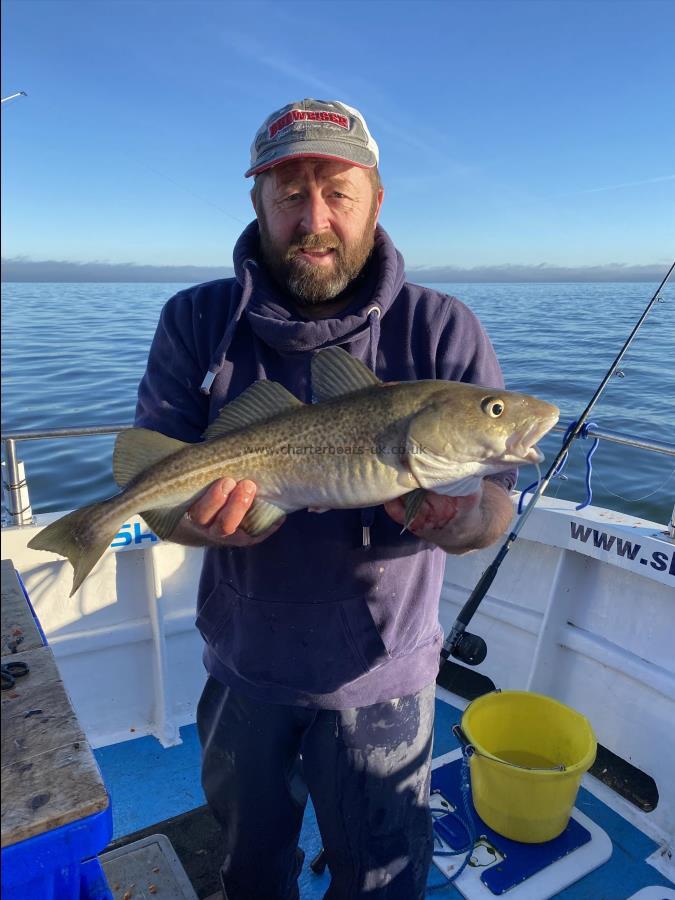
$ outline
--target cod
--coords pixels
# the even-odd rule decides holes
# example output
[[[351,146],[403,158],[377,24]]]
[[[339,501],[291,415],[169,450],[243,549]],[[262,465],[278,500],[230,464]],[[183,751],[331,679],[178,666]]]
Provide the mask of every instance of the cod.
[[[483,477],[526,463],[539,463],[544,457],[534,444],[558,421],[559,410],[547,402],[519,393],[442,380],[384,383],[340,347],[319,351],[312,360],[311,380],[314,403],[304,404],[277,382],[259,380],[223,408],[199,443],[186,443],[141,427],[120,433],[113,452],[113,474],[121,493],[70,513],[44,528],[27,545],[33,549],[50,551],[69,558],[74,570],[72,597],[130,515],[140,514],[157,536],[168,540],[189,507],[216,480],[228,475],[236,481],[248,478],[258,485],[255,499],[240,526],[251,535],[260,535],[284,515],[303,508],[340,509],[373,506],[404,496],[406,507],[406,527],[413,521],[427,490],[454,496],[476,492]]]

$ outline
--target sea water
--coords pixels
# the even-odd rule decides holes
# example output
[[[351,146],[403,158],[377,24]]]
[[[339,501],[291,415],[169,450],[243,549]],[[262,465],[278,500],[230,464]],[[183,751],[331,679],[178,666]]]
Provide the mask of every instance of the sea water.
[[[162,305],[184,284],[3,284],[2,434],[12,431],[131,423],[137,390]],[[439,284],[432,287],[461,299],[478,315],[494,345],[510,389],[527,392],[560,406],[562,424],[579,417],[657,286],[649,284],[576,284]],[[675,443],[675,289],[668,288],[644,325],[621,367],[623,377],[613,378],[591,417],[602,428]],[[33,512],[71,509],[117,492],[110,470],[114,437],[102,436],[19,443],[18,456],[25,461]],[[666,523],[675,501],[675,458],[602,442],[593,459],[593,503],[640,517]],[[577,440],[564,476],[552,482],[547,494],[580,502],[586,497],[584,461],[591,441]],[[563,436],[553,432],[540,445],[548,460],[554,458]],[[537,476],[531,466],[521,469],[519,487],[526,486]]]

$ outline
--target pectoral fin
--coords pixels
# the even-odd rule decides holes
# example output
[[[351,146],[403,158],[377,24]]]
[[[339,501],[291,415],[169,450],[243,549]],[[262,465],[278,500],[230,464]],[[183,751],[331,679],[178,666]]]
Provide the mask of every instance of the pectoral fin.
[[[262,500],[255,498],[251,507],[242,520],[240,527],[248,534],[253,537],[257,536],[266,531],[280,519],[286,515],[285,510],[267,501]]]
[[[140,514],[151,530],[159,537],[165,540],[169,539],[187,509],[187,505],[183,505],[176,507],[168,507],[142,511]]]
[[[404,526],[401,533],[404,533],[410,526],[419,512],[424,502],[427,492],[426,490],[420,488],[412,491],[406,494],[402,497],[405,505],[405,519]]]

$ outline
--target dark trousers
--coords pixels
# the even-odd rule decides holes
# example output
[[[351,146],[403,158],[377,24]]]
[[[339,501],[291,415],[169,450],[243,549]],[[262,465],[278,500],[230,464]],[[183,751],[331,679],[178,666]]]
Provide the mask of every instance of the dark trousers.
[[[297,882],[302,857],[297,848],[308,791],[315,809],[332,881],[324,900],[417,900],[423,898],[433,848],[431,822],[428,806],[435,691],[433,684],[413,695],[361,708],[337,711],[268,704],[253,700],[209,677],[198,706],[197,721],[202,750],[202,784],[211,810],[224,830],[224,858],[220,875],[228,900],[298,900]]]

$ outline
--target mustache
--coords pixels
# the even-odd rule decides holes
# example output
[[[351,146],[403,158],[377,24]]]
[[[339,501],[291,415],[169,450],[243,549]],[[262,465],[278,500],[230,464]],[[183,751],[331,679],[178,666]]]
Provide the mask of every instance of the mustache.
[[[288,247],[286,253],[287,259],[302,251],[335,250],[342,251],[342,243],[337,236],[331,233],[318,233],[314,234],[304,235],[291,242]]]

